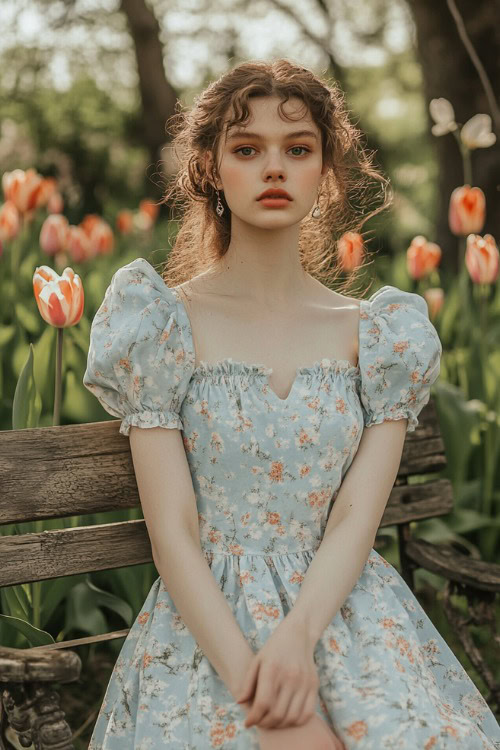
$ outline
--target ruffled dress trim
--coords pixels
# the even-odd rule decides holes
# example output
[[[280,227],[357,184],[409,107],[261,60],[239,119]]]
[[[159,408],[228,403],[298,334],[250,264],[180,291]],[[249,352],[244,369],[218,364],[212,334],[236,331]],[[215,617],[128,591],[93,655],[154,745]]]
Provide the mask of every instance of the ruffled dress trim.
[[[151,428],[158,427],[184,429],[182,421],[179,415],[172,411],[163,412],[143,410],[134,414],[128,415],[122,419],[119,431],[122,434],[128,436],[133,425],[141,428]]]

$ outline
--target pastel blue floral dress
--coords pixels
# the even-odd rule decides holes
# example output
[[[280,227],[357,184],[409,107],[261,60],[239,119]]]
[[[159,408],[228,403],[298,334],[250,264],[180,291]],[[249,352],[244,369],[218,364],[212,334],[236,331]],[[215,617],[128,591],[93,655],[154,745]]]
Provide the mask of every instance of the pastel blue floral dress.
[[[201,544],[208,564],[250,646],[256,653],[294,604],[309,565],[322,540],[331,507],[359,445],[364,428],[387,420],[408,419],[407,432],[414,430],[440,368],[441,344],[423,297],[386,285],[360,303],[358,364],[326,358],[298,370],[288,398],[280,399],[269,386],[270,367],[227,359],[215,364],[196,363],[190,319],[178,290],[168,287],[147,260],[139,258],[116,271],[93,321],[87,367],[83,382],[109,413],[121,419],[120,432],[128,436],[131,426],[181,429],[197,501]],[[398,572],[373,548],[356,585],[317,643],[314,654],[320,680],[317,711],[345,743],[347,750],[499,750],[500,728],[490,708]],[[151,589],[119,653],[94,729],[88,750],[210,750],[258,750],[257,728],[244,728],[245,715],[185,626],[160,576]]]

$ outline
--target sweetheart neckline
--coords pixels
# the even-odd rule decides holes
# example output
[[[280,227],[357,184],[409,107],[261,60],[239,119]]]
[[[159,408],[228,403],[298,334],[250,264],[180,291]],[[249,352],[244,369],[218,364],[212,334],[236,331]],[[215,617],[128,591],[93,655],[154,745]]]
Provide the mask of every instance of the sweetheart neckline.
[[[224,375],[253,374],[262,376],[266,383],[268,390],[277,401],[284,405],[290,402],[292,394],[302,376],[315,373],[324,374],[332,370],[360,378],[360,364],[354,365],[347,359],[337,359],[325,358],[316,361],[311,365],[296,368],[295,375],[286,398],[281,398],[270,385],[269,377],[273,372],[273,368],[257,363],[248,363],[228,357],[212,363],[201,360],[194,368],[192,378],[197,379],[204,376],[208,377],[214,374]]]
[[[299,380],[302,375],[316,372],[325,369],[337,368],[339,371],[346,372],[360,373],[359,356],[358,354],[358,364],[354,365],[350,360],[341,358],[324,358],[317,360],[310,365],[296,368],[295,373],[289,392],[285,398],[281,398],[270,385],[269,378],[275,370],[261,363],[249,363],[229,357],[222,358],[212,364],[200,359],[197,365],[193,360],[193,376],[218,371],[223,371],[228,367],[261,375],[266,379],[268,389],[276,400],[283,405],[288,404]],[[189,354],[195,361],[195,352],[193,331],[189,315],[180,293],[175,287],[167,287],[172,292],[185,320],[189,338]],[[360,300],[360,317],[363,300]],[[359,321],[358,323],[358,337],[359,335]]]

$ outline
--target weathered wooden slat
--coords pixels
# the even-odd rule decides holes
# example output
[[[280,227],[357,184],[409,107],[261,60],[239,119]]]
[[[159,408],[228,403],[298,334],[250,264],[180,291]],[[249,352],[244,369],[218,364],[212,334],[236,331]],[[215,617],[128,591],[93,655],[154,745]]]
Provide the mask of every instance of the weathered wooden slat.
[[[8,431],[0,431],[0,525],[19,522],[66,517],[138,507],[140,502],[128,437],[119,434],[120,420],[108,420],[103,422]],[[407,435],[398,473],[399,479],[414,474],[432,473],[443,469],[446,464],[445,454],[433,403],[429,402],[421,413],[420,422],[415,432]]]
[[[500,591],[500,565],[476,559],[459,552],[449,545],[431,543],[423,539],[414,538],[408,541],[406,545],[406,555],[421,567],[429,571],[440,575],[449,580],[471,586],[477,589],[496,592]]]
[[[152,561],[151,545],[144,519],[55,530],[19,535],[0,536],[0,586],[43,580],[57,577],[144,563]],[[443,479],[415,485],[403,485],[393,488],[380,527],[441,515],[450,512],[452,507],[451,484],[449,480]]]
[[[140,504],[128,437],[118,434],[120,420],[111,420],[105,422],[0,432],[0,524],[41,519],[57,518],[134,507]]]
[[[45,531],[37,533],[0,537],[0,586],[44,580],[63,576],[145,563],[152,561],[152,551],[145,521],[141,519],[108,524]]]
[[[383,527],[395,524],[397,525],[419,520],[446,515],[453,510],[453,496],[451,480],[443,478],[413,485],[405,485],[393,486],[380,526]]]

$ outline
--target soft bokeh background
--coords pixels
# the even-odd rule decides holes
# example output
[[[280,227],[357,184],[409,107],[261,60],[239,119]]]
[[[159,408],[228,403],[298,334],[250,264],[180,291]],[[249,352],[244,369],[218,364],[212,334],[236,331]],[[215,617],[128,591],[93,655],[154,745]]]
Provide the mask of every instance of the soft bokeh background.
[[[155,210],[166,180],[176,169],[165,126],[178,101],[188,107],[203,86],[243,60],[285,57],[336,79],[344,89],[353,120],[366,134],[366,145],[377,152],[377,163],[390,179],[394,195],[393,208],[366,225],[366,237],[343,237],[337,247],[347,275],[362,260],[366,241],[377,256],[362,281],[373,281],[372,290],[386,283],[424,295],[443,345],[441,376],[434,390],[449,465],[443,475],[452,479],[456,508],[448,517],[412,524],[414,534],[432,541],[454,541],[476,558],[499,562],[500,508],[500,305],[497,246],[500,235],[500,115],[495,95],[500,89],[499,0],[447,0],[257,0],[251,4],[237,0],[75,0],[0,0],[0,174],[4,176],[0,201],[0,429],[88,422],[110,418],[82,385],[91,321],[115,269],[141,255],[156,265],[165,259],[177,227],[166,204]],[[77,578],[54,611],[43,612],[43,582],[0,591],[0,611],[36,624],[50,642],[130,626],[157,574],[153,564]],[[62,691],[78,749],[86,747],[107,680],[122,640],[78,651],[85,664],[81,680]],[[487,691],[450,628],[439,604],[444,580],[420,570],[416,576],[419,598],[485,696]],[[56,284],[67,265],[80,277],[72,282],[73,308],[61,310],[62,320],[55,320],[33,292],[33,276],[41,265],[54,270],[39,284]],[[23,648],[32,642],[0,618],[0,643]],[[398,568],[396,533],[381,553]],[[487,649],[492,635],[479,628],[473,635]],[[121,513],[118,520],[142,516]],[[43,177],[45,199],[38,188]],[[84,291],[83,311],[77,304]]]

